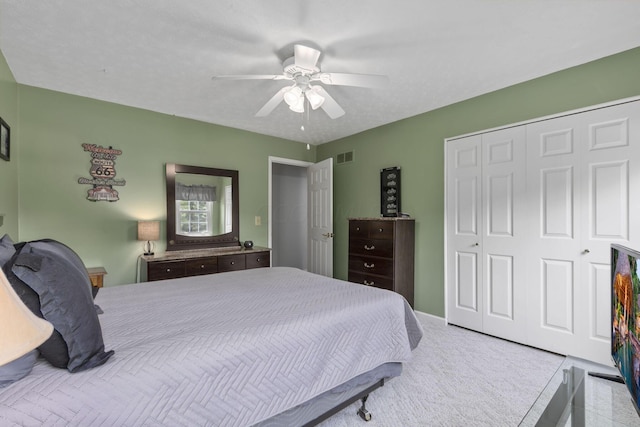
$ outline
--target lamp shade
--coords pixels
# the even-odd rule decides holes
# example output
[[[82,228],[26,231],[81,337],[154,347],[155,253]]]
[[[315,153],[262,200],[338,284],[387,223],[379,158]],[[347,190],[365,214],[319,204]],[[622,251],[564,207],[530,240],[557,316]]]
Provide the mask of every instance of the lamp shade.
[[[52,335],[53,327],[51,323],[34,315],[15,292],[9,282],[3,271],[0,268],[0,366],[4,365],[17,359],[33,350],[46,341]]]
[[[143,241],[155,241],[159,240],[160,236],[160,221],[138,221],[138,240]]]

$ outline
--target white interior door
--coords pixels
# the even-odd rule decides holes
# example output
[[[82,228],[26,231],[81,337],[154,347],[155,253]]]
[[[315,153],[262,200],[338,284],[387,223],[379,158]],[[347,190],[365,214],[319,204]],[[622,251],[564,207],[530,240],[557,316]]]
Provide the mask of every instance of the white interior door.
[[[308,188],[309,206],[308,211],[309,219],[308,223],[309,227],[308,271],[330,277],[333,277],[333,157],[308,167]]]
[[[640,250],[640,198],[633,195],[640,182],[640,101],[631,101],[453,140],[447,141],[446,244],[447,320],[452,323],[563,354],[571,355],[605,364],[610,363],[611,305],[610,244],[616,243]]]
[[[513,128],[472,136],[449,142],[447,149],[447,246],[447,272],[449,285],[447,291],[447,319],[451,323],[513,340],[520,340],[526,325],[526,299],[524,283],[526,279],[526,240],[529,232],[523,203],[525,195],[525,134],[523,128]]]
[[[449,142],[446,147],[447,159],[447,200],[446,204],[447,214],[447,319],[450,323],[476,330],[482,330],[482,314],[483,310],[482,297],[482,261],[481,252],[482,236],[480,214],[482,207],[482,199],[481,135],[476,135]]]
[[[483,180],[482,201],[483,236],[481,246],[483,261],[483,299],[484,303],[483,320],[483,332],[511,340],[521,340],[526,326],[526,259],[528,254],[527,245],[530,229],[526,209],[526,170],[525,165],[526,143],[525,128],[515,127],[482,134],[482,174]]]
[[[531,243],[529,301],[529,320],[528,333],[531,345],[607,364],[611,364],[610,351],[611,324],[610,311],[611,280],[610,271],[610,244],[615,243],[638,248],[638,233],[635,219],[640,214],[637,199],[632,197],[632,173],[640,158],[640,145],[630,142],[639,138],[640,117],[635,103],[620,105],[528,125],[529,150],[528,154],[529,182],[534,196],[530,200],[531,211],[535,218],[537,236]]]

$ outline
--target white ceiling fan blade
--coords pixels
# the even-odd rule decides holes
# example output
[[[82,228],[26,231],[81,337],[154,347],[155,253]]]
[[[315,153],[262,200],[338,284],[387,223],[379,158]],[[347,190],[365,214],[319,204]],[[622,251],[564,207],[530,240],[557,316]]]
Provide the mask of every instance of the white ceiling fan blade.
[[[345,111],[340,106],[321,86],[315,86],[314,90],[323,97],[324,97],[324,101],[320,107],[324,110],[331,119],[335,119],[340,117],[344,115]]]
[[[388,85],[389,80],[388,76],[381,75],[359,74],[335,73],[321,73],[314,79],[319,79],[322,83],[330,85],[336,85],[351,86],[371,88],[380,88]]]
[[[310,72],[317,71],[316,65],[321,53],[321,52],[313,48],[302,45],[296,44],[294,47],[294,55],[295,65],[300,68],[310,71]]]
[[[239,80],[280,80],[289,79],[283,75],[220,75],[218,76],[213,76],[212,79]]]
[[[292,87],[286,86],[281,89],[254,115],[257,117],[264,117],[268,115],[283,101],[284,97],[284,93]]]

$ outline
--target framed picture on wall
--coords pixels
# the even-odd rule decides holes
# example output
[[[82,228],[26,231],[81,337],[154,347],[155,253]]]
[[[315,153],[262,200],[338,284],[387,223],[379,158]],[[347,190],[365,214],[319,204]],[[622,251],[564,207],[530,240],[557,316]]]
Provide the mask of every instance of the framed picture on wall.
[[[10,129],[8,125],[4,120],[0,118],[0,158],[5,159],[3,160],[10,161]]]

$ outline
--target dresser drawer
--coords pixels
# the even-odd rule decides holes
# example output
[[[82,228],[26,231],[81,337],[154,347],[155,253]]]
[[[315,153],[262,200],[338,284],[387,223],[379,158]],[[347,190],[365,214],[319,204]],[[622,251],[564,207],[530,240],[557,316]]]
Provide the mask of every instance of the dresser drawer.
[[[375,239],[386,239],[393,240],[393,230],[394,224],[389,221],[369,221],[369,237]]]
[[[233,271],[246,269],[246,262],[244,254],[238,254],[236,255],[224,255],[218,257],[218,271],[221,272]]]
[[[348,281],[350,282],[363,284],[369,286],[373,286],[378,288],[390,290],[394,290],[393,283],[393,278],[387,277],[375,276],[357,272],[350,271],[348,277]]]
[[[246,268],[249,269],[253,268],[270,267],[270,252],[257,252],[255,253],[249,253],[245,254],[246,260]]]
[[[353,238],[365,238],[365,239],[369,237],[369,221],[364,221],[351,220],[349,223],[349,236]]]
[[[177,278],[184,277],[186,272],[185,268],[186,264],[182,259],[178,261],[167,261],[150,263],[148,267],[148,280],[152,281]]]
[[[393,277],[393,260],[384,258],[363,257],[354,255],[349,256],[349,271],[359,272],[362,273]]]
[[[393,240],[367,239],[362,239],[358,238],[356,239],[349,239],[349,253],[354,254],[393,258]]]
[[[191,259],[186,261],[186,275],[189,276],[196,275],[213,274],[218,272],[218,264],[217,257],[201,257],[203,258]]]

